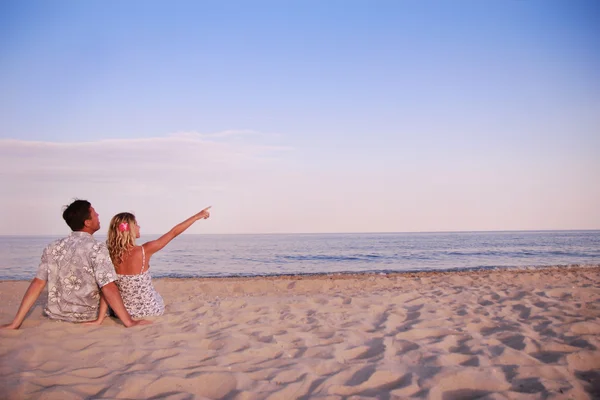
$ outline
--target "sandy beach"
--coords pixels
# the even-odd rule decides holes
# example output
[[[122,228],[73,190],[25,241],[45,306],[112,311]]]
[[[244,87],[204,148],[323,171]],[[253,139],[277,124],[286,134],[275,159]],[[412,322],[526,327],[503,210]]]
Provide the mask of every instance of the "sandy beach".
[[[141,399],[158,398],[181,399],[402,399],[409,398],[450,399],[600,399],[600,267],[524,271],[507,271],[259,278],[157,279],[155,284],[167,304],[166,314],[148,326],[126,329],[116,319],[108,319],[99,328],[52,321],[42,315],[42,305],[39,301],[18,331],[0,331],[0,399]],[[5,281],[0,282],[0,323],[11,322],[29,282]]]

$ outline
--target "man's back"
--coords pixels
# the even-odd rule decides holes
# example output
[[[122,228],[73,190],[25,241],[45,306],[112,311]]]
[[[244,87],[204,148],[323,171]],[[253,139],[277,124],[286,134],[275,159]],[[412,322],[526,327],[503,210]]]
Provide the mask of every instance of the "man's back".
[[[74,322],[90,321],[97,318],[100,294],[99,288],[117,279],[116,275],[105,244],[97,241],[88,233],[79,231],[71,233],[68,237],[56,241],[47,246],[43,253],[36,277],[48,282],[48,300],[45,312],[51,318]]]

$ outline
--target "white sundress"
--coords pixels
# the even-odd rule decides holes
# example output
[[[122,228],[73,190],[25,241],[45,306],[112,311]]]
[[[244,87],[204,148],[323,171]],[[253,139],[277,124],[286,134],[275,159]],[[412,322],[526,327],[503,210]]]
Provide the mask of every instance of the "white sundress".
[[[138,318],[150,316],[158,316],[164,314],[164,302],[161,296],[155,289],[153,285],[151,275],[149,269],[144,272],[145,258],[145,252],[142,245],[142,266],[140,274],[134,275],[125,275],[117,274],[118,279],[116,283],[118,287],[124,304],[131,317]]]

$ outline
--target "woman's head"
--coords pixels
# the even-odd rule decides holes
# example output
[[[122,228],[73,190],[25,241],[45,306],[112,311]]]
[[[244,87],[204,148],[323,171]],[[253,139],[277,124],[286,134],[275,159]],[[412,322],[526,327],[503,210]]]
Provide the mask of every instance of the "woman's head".
[[[123,261],[123,255],[135,246],[135,240],[140,237],[139,227],[133,214],[126,212],[115,215],[111,220],[109,227],[107,244],[113,264],[118,265]]]

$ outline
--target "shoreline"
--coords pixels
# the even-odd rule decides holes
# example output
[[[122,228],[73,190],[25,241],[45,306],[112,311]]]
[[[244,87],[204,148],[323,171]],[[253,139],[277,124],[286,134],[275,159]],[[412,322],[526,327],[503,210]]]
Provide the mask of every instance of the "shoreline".
[[[334,275],[208,278],[159,278],[154,281],[167,306],[164,316],[152,318],[154,324],[126,330],[117,319],[107,319],[100,328],[53,321],[44,316],[39,300],[19,331],[0,331],[0,387],[6,399],[37,398],[57,399],[110,398],[142,399],[151,397],[229,399],[399,399],[422,398],[441,399],[482,397],[487,399],[562,398],[592,399],[600,397],[600,267],[509,271],[501,270]],[[8,323],[18,307],[29,281],[0,281],[0,323]]]
[[[600,264],[560,264],[558,265],[544,265],[520,266],[470,267],[443,269],[433,269],[425,270],[413,269],[404,271],[392,270],[385,270],[377,271],[373,270],[357,272],[353,271],[292,273],[278,274],[258,274],[250,275],[238,274],[224,275],[196,276],[176,275],[172,276],[166,275],[161,275],[153,276],[153,280],[162,279],[255,279],[307,279],[311,278],[320,279],[328,278],[337,279],[348,279],[348,277],[358,278],[362,276],[386,276],[390,277],[397,276],[411,276],[445,274],[478,274],[511,272],[512,273],[554,271],[566,271],[574,269],[589,269],[600,268]],[[18,279],[0,278],[0,283],[5,282],[28,282],[31,280],[16,278]]]

